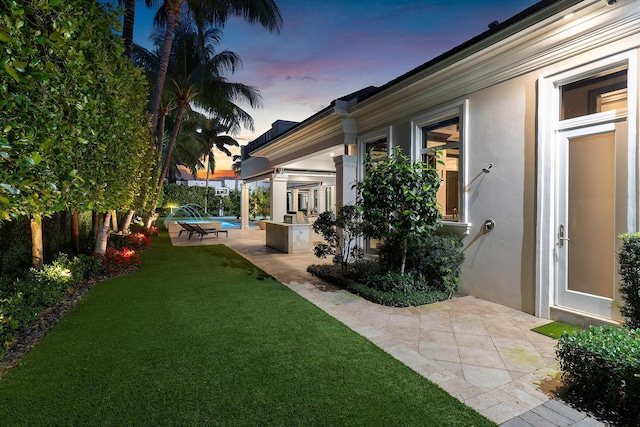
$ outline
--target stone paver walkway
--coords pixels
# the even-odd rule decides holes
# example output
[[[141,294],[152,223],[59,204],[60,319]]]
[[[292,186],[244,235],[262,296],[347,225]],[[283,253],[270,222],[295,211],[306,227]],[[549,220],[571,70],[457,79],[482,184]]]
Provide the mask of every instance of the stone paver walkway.
[[[202,241],[177,237],[177,232],[170,233],[174,245],[225,244],[311,302],[419,373],[437,384],[458,399],[498,424],[510,427],[523,426],[603,426],[603,424],[551,398],[541,390],[541,386],[559,373],[555,355],[555,340],[536,333],[530,329],[550,322],[510,308],[469,296],[461,297],[439,303],[407,308],[386,307],[374,304],[343,290],[334,288],[306,272],[307,265],[320,262],[312,255],[286,255],[266,247],[264,231],[252,228],[248,230],[231,229],[228,238],[205,237]]]

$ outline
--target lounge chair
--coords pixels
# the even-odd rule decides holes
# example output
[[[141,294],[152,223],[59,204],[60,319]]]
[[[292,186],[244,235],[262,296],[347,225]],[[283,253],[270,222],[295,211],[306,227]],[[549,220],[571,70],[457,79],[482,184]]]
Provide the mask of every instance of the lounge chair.
[[[200,241],[206,235],[211,234],[218,238],[219,233],[224,233],[227,238],[228,236],[228,230],[222,230],[214,228],[203,229],[200,225],[196,224],[179,223],[182,227],[184,229],[179,232],[179,237],[183,230],[189,233],[189,240],[193,234],[198,234],[200,237]]]
[[[180,237],[183,232],[189,233],[188,234],[188,238],[190,239],[193,234],[199,232],[191,225],[186,223],[180,222],[177,223],[181,226],[181,230],[179,232],[178,237]]]

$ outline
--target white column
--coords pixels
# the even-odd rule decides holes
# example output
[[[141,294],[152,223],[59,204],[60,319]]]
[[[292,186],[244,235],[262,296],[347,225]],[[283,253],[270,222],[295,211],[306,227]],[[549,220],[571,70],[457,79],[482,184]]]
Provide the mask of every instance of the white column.
[[[284,219],[284,216],[287,212],[287,189],[288,175],[282,174],[272,174],[270,181],[271,186],[270,191],[270,220],[281,223]]]
[[[351,188],[356,184],[357,174],[357,156],[347,155],[341,155],[333,158],[336,169],[336,191],[335,198],[337,207],[348,204],[355,204],[356,200],[356,192],[355,188]]]
[[[249,228],[249,210],[250,192],[250,188],[249,183],[243,183],[241,187],[241,229],[245,229]]]
[[[292,207],[294,212],[297,212],[299,209],[299,198],[298,200],[299,194],[299,190],[296,188],[295,187],[292,191]]]
[[[326,210],[325,205],[326,207],[325,196],[325,186],[319,186],[318,189],[318,198],[317,203],[318,215]]]

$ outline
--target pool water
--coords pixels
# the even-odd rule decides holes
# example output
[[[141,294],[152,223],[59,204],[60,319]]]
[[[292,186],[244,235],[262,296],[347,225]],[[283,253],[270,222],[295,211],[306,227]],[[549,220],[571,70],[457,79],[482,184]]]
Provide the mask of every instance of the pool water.
[[[223,229],[238,229],[241,227],[240,220],[235,221],[226,219],[221,219],[218,217],[214,217],[212,218],[208,218],[201,220],[178,219],[177,221],[188,223],[203,223],[220,222]],[[254,222],[250,222],[249,227],[255,227],[258,225]]]

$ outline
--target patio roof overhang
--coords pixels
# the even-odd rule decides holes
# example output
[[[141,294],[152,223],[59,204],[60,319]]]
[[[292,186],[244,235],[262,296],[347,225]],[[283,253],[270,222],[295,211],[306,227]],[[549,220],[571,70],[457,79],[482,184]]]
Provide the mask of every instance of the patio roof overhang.
[[[303,183],[321,182],[325,185],[333,185],[335,181],[335,168],[333,157],[345,154],[345,146],[356,144],[357,131],[354,119],[348,116],[348,109],[352,103],[348,101],[336,100],[332,105],[306,121],[303,126],[297,127],[276,138],[267,144],[251,152],[250,158],[245,161],[251,170],[242,179],[252,181],[268,179],[275,170],[280,170],[289,176],[290,187]]]

